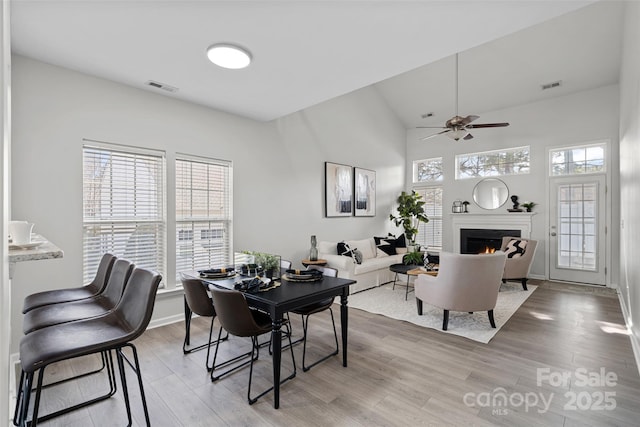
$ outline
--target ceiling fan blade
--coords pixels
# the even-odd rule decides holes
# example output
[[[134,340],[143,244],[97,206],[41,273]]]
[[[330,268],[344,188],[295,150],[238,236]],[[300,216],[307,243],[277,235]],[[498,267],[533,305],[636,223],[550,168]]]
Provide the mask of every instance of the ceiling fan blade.
[[[468,133],[470,134],[468,134],[463,138],[461,139],[465,140],[469,140],[474,138],[472,134]]]
[[[422,140],[426,140],[432,138],[436,136],[450,132],[450,129],[446,129],[442,131],[425,137],[419,139]]]
[[[470,115],[466,117],[461,121],[462,126],[463,125],[466,125],[474,121],[480,117],[475,115]]]
[[[480,128],[487,128],[500,127],[504,127],[509,126],[509,123],[489,123],[485,124],[470,124],[465,127],[469,129]]]
[[[440,126],[417,126],[416,129],[446,129],[446,127]]]

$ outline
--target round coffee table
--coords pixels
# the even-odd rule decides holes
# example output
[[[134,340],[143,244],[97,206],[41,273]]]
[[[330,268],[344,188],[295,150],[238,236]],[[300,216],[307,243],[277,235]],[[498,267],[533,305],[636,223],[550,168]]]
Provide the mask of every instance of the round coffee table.
[[[412,265],[407,265],[401,263],[393,264],[389,267],[390,271],[395,273],[393,284],[393,288],[394,290],[397,279],[398,274],[402,274],[407,275],[407,279],[405,295],[405,300],[407,300],[408,296],[410,276],[408,273],[411,269],[412,270],[422,266],[418,265],[410,264]]]

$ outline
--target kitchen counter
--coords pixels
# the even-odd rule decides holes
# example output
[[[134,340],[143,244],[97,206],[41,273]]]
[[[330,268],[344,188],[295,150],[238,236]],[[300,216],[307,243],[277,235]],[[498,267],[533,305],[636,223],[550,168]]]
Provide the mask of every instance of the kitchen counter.
[[[18,262],[63,258],[64,252],[54,244],[42,236],[35,234],[32,237],[32,242],[43,242],[42,244],[32,248],[24,248],[13,247],[10,243],[8,252],[9,256],[10,270],[9,269],[10,279],[13,275],[14,264]]]

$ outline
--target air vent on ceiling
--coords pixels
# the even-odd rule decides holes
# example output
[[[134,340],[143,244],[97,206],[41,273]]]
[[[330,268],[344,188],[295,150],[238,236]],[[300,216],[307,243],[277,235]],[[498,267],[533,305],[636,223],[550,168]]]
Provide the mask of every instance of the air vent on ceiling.
[[[146,82],[146,85],[156,88],[164,90],[169,92],[174,93],[178,91],[178,88],[165,84],[150,80]]]
[[[557,81],[541,85],[542,90],[546,90],[559,87],[562,85],[562,81],[560,80],[558,81]]]
[[[432,112],[428,112],[430,113],[425,113],[421,115],[421,118],[426,118],[434,116],[434,113]]]

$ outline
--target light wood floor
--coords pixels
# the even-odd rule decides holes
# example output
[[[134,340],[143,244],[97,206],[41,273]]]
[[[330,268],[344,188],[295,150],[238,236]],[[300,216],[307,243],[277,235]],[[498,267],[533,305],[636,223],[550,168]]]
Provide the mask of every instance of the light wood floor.
[[[552,284],[544,282],[487,345],[354,309],[349,310],[349,367],[343,368],[336,356],[305,373],[300,368],[296,378],[282,386],[280,410],[273,409],[271,393],[250,407],[246,400],[248,369],[212,384],[204,367],[205,351],[182,355],[183,324],[179,323],[149,330],[135,342],[140,353],[145,387],[153,426],[211,426],[215,425],[286,426],[407,426],[411,425],[538,426],[637,426],[640,422],[640,380],[616,295],[606,291]],[[43,424],[51,426],[106,426],[127,424],[122,396],[119,391],[116,396],[104,402]],[[46,411],[95,392],[104,383],[94,378],[73,382],[47,391],[43,398]],[[312,317],[311,351],[322,345],[327,350],[334,338],[326,332],[330,324],[327,313]],[[258,391],[270,384],[271,368],[269,355],[264,351],[254,373],[254,388]],[[617,376],[616,384],[580,386],[582,372],[599,378],[602,369]],[[73,364],[63,363],[50,370],[51,378],[59,378],[95,361],[77,360]],[[136,384],[130,379],[135,425],[144,425]],[[204,340],[208,331],[208,319],[193,319],[193,341]],[[554,378],[564,375],[571,378],[564,384],[537,383],[538,372],[547,372]],[[244,340],[234,338],[221,346],[225,356],[247,344]],[[547,410],[541,402],[526,409],[522,399],[535,403],[534,397],[551,402]],[[290,369],[289,354],[283,355],[283,373]],[[299,319],[293,319],[294,335],[301,331]],[[296,361],[300,364],[302,349],[300,345],[295,347]]]

